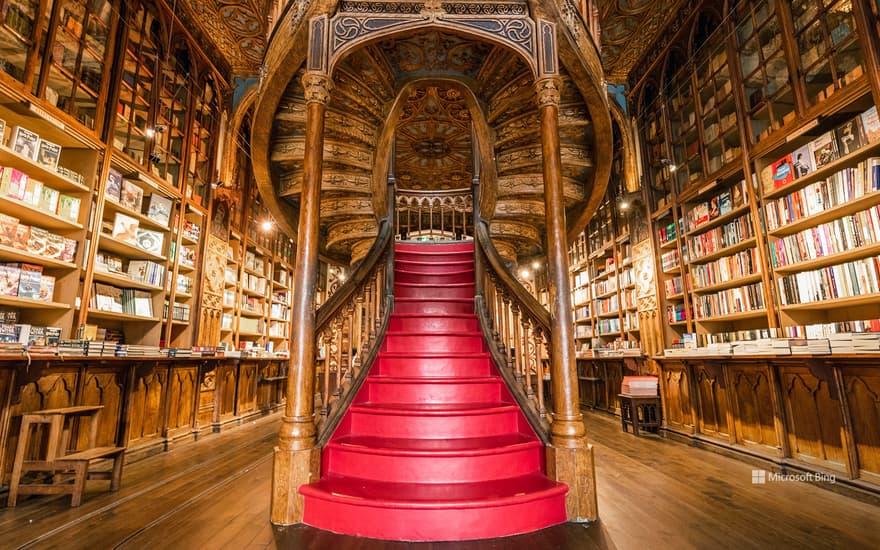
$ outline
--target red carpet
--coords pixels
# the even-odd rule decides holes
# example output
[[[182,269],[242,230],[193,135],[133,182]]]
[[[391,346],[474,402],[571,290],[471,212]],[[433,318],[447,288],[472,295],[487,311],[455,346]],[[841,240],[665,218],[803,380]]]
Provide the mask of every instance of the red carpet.
[[[395,307],[382,348],[366,380],[322,454],[322,479],[299,489],[305,500],[304,523],[336,533],[391,540],[432,541],[492,538],[528,532],[564,522],[566,487],[544,476],[544,448],[525,419],[490,360],[474,312],[473,243],[435,245],[396,244]]]

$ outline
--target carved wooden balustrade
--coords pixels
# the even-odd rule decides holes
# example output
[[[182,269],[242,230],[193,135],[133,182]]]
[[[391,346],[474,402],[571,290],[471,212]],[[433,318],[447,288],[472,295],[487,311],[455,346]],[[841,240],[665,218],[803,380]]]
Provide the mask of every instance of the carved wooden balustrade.
[[[427,191],[410,191],[398,192],[395,199],[395,238],[402,240],[464,240],[473,238],[473,203],[471,189]]]
[[[381,221],[378,236],[368,254],[348,279],[317,312],[316,329],[316,347],[319,351],[315,399],[315,420],[320,445],[325,444],[365,378],[368,369],[376,355],[393,307],[393,247],[391,215]]]
[[[480,220],[475,227],[475,262],[477,275],[475,307],[484,334],[494,359],[513,394],[531,423],[545,443],[549,441],[549,418],[544,383],[545,362],[550,358],[550,314],[511,274],[490,239],[486,221]]]

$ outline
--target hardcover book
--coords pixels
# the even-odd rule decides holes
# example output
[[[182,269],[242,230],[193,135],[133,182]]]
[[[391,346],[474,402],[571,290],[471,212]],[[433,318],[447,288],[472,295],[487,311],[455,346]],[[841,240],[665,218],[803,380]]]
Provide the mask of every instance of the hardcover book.
[[[863,129],[867,142],[871,143],[880,141],[880,117],[878,117],[877,106],[873,106],[861,114],[860,116]]]
[[[120,202],[121,205],[135,212],[141,213],[143,197],[143,189],[135,184],[127,180],[123,180],[122,184]]]
[[[42,276],[42,266],[23,263],[21,267],[18,295],[20,298],[35,299],[39,298],[41,280]]]
[[[7,296],[17,296],[20,283],[20,279],[21,273],[20,264],[6,263],[8,264],[0,264],[0,295]]]
[[[54,297],[55,277],[47,275],[42,275],[39,288],[38,300],[46,302],[52,302]]]
[[[718,204],[719,216],[723,216],[732,211],[732,200],[730,191],[725,191],[719,195],[718,200]]]
[[[38,150],[38,146],[40,138],[36,133],[19,126],[17,126],[12,129],[10,141],[10,148],[16,153],[21,156],[31,160],[35,159]]]
[[[37,164],[42,166],[53,172],[57,169],[61,152],[61,146],[43,139],[40,139],[35,160]]]
[[[15,323],[2,323],[0,326],[0,343],[7,344],[13,344],[18,342],[18,338]]]
[[[789,153],[772,164],[773,174],[772,176],[774,189],[777,189],[793,181],[795,177],[792,167],[792,158]]]
[[[60,193],[56,190],[47,186],[43,186],[40,195],[39,201],[37,206],[42,210],[54,214],[58,213],[58,209],[60,197]]]
[[[9,246],[13,246],[16,231],[18,224],[18,219],[8,215],[0,213],[0,245]]]
[[[58,208],[57,212],[59,216],[73,222],[77,222],[78,221],[80,206],[80,198],[74,197],[68,195],[60,194],[58,201]]]
[[[57,260],[61,260],[64,250],[65,245],[63,236],[49,232],[48,236],[46,249],[44,255],[48,258]]]
[[[137,232],[139,223],[137,219],[118,212],[115,215],[112,233],[112,237],[133,244],[137,245]]]
[[[5,195],[18,200],[24,200],[27,187],[28,176],[24,173],[14,168],[4,167],[2,175],[0,178],[0,187]]]
[[[146,251],[156,255],[161,255],[164,242],[164,237],[161,232],[139,228],[136,231],[138,246]]]
[[[142,290],[134,290],[134,314],[143,317],[153,317],[152,298],[149,292]]]
[[[860,117],[856,117],[844,123],[835,130],[835,135],[837,139],[838,150],[840,156],[844,156],[856,151],[864,145],[867,141],[862,128]]]
[[[791,153],[792,163],[792,167],[795,179],[805,176],[815,170],[815,166],[813,156],[810,152],[809,143],[797,149]]]
[[[46,345],[58,345],[61,339],[62,329],[59,327],[45,327],[46,341]]]
[[[172,200],[156,193],[152,193],[148,198],[147,216],[158,223],[167,227],[170,219],[172,204]]]
[[[37,207],[39,203],[43,187],[43,183],[32,178],[28,178],[25,190],[23,201],[24,202],[35,207]]]
[[[122,174],[112,168],[109,171],[106,183],[105,197],[116,203],[119,203],[121,198],[122,180]]]
[[[816,169],[818,169],[836,160],[839,156],[835,137],[833,132],[826,132],[811,142],[810,147],[812,151]]]
[[[99,283],[94,283],[95,299],[96,310],[119,313],[123,313],[123,289]]]
[[[29,237],[31,227],[25,224],[19,223],[16,228],[15,236],[12,245],[15,248],[21,250],[27,250],[28,247]]]
[[[59,258],[59,260],[66,262],[74,262],[76,254],[78,243],[74,238],[63,237],[63,242],[64,244],[62,252]]]
[[[49,240],[49,233],[47,230],[37,227],[31,227],[30,234],[27,244],[27,252],[36,255],[43,255],[46,251]]]

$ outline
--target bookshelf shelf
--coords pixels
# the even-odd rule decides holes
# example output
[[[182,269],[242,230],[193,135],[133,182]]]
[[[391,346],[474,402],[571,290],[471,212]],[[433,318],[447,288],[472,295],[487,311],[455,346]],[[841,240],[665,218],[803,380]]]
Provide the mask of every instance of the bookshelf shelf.
[[[0,245],[0,255],[6,260],[17,262],[34,263],[38,263],[47,268],[67,270],[74,270],[78,268],[75,264],[54,259],[39,255],[32,254],[22,250],[3,245]]]
[[[146,317],[129,314],[106,311],[90,308],[89,313],[89,318],[111,320],[145,323],[159,323],[162,319],[158,317]]]
[[[700,323],[724,323],[766,317],[767,313],[767,309],[758,309],[743,312],[733,313],[709,317],[697,318],[696,317],[695,322]]]
[[[861,161],[871,157],[880,156],[880,141],[869,144],[849,154],[831,162],[811,172],[780,187],[764,193],[763,197],[765,201],[770,200],[777,199],[799,190],[813,183],[824,180],[843,169],[854,165]]]
[[[781,310],[787,313],[802,311],[824,311],[855,307],[859,306],[874,305],[880,304],[880,293],[874,293],[842,298],[828,299],[811,302],[779,306]]]
[[[853,214],[880,202],[880,191],[875,191],[839,205],[810,216],[805,217],[768,231],[768,235],[775,237],[784,237],[818,225],[832,221],[844,216]]]
[[[101,234],[99,244],[100,249],[127,257],[147,259],[162,263],[167,262],[167,258],[163,256],[149,252],[135,245],[118,239],[106,234]]]
[[[745,277],[743,277],[709,286],[701,287],[693,287],[693,294],[706,294],[754,283],[761,281],[762,277],[760,273]]]
[[[151,218],[139,211],[135,211],[120,204],[111,199],[105,200],[105,212],[114,214],[118,212],[137,219],[140,226],[146,225],[163,232],[167,232],[169,227]]]
[[[94,280],[120,286],[156,292],[161,292],[164,288],[157,286],[135,280],[121,274],[117,274],[95,270],[94,276]]]
[[[737,218],[749,210],[748,204],[744,204],[721,216],[717,217],[694,228],[688,231],[684,236],[689,237],[704,233],[709,230],[720,226]]]
[[[69,304],[31,299],[14,296],[6,296],[0,296],[0,305],[25,309],[40,310],[68,310],[72,308]]]
[[[81,224],[71,221],[56,214],[42,210],[31,204],[6,196],[0,196],[0,211],[12,214],[22,223],[52,230],[64,230],[69,231],[80,230],[84,227]]]
[[[27,174],[32,178],[42,182],[43,184],[62,192],[85,193],[89,191],[88,187],[73,181],[63,176],[57,172],[49,169],[39,164],[32,160],[19,155],[4,145],[0,145],[0,166],[14,168],[19,170]]]
[[[713,253],[689,260],[691,264],[704,264],[728,256],[755,246],[756,242],[756,238],[751,238],[735,244],[719,250]]]
[[[825,256],[820,256],[814,259],[776,267],[775,272],[782,274],[787,274],[817,269],[837,264],[844,263],[872,256],[880,255],[880,243],[874,243],[872,244]]]
[[[265,317],[265,314],[261,312],[247,310],[245,309],[240,309],[239,312],[240,316],[244,317],[255,318],[261,318]]]

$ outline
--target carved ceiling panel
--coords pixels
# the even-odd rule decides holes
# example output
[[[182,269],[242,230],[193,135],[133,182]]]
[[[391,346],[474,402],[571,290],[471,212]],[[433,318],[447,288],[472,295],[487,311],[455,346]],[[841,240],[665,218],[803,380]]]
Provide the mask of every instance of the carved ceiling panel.
[[[694,0],[598,0],[601,25],[601,56],[607,79],[612,82],[625,82],[631,70],[653,45],[671,20],[675,18],[680,7],[684,4]]]
[[[251,75],[256,73],[262,61],[266,43],[268,13],[271,0],[187,0],[181,3],[184,18],[194,23],[201,36],[211,41],[228,63],[235,74],[242,75]]]

